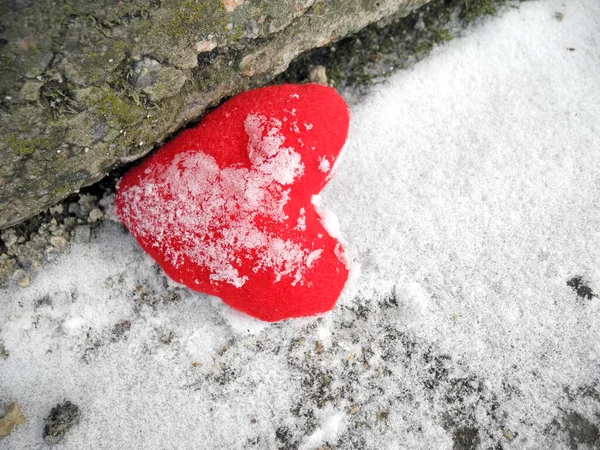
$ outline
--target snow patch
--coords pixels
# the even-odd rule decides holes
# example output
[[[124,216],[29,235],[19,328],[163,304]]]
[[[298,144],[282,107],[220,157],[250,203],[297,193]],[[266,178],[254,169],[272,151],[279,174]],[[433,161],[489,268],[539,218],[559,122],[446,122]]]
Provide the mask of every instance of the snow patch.
[[[323,249],[317,249],[319,250],[315,250],[310,253],[309,254],[306,259],[306,264],[308,268],[311,268],[315,261],[319,259],[323,251]]]
[[[321,425],[317,430],[310,435],[306,441],[300,448],[303,450],[312,450],[327,442],[334,442],[344,427],[345,414],[342,412],[331,412],[323,418]]]
[[[300,231],[305,231],[306,229],[306,219],[305,208],[301,208],[299,212],[299,218],[298,216],[297,222],[296,229]]]
[[[197,265],[209,268],[211,282],[225,282],[239,288],[248,280],[248,276],[241,276],[236,265],[236,256],[255,261],[252,269],[255,273],[262,270],[273,271],[277,282],[287,276],[292,277],[294,284],[302,281],[302,273],[305,268],[304,260],[311,250],[291,241],[272,236],[256,227],[255,222],[260,215],[280,223],[287,218],[283,210],[289,199],[289,190],[284,188],[303,174],[304,168],[300,154],[283,144],[285,139],[281,133],[281,121],[250,113],[244,123],[249,138],[248,151],[252,165],[250,169],[232,167],[221,169],[213,157],[201,151],[193,150],[179,154],[169,163],[162,167],[156,184],[148,184],[143,187],[135,186],[123,192],[125,225],[135,228],[144,239],[154,239],[154,245],[160,247],[174,265],[179,268],[189,258]],[[165,243],[173,237],[177,237],[182,245],[167,247]],[[163,201],[165,193],[172,197],[172,201]]]
[[[326,173],[330,171],[331,165],[329,161],[324,157],[320,157],[319,160],[319,170],[324,173]]]

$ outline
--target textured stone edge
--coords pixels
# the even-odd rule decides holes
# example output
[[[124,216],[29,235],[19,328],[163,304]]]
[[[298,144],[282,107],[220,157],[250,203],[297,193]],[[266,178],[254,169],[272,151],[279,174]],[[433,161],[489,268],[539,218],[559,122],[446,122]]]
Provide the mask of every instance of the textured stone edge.
[[[130,70],[121,77],[129,77],[141,61],[162,59],[161,70],[152,89],[141,83],[139,90],[132,90],[128,81],[126,88],[130,94],[143,96],[144,102],[137,102],[112,86],[119,81],[118,75],[108,84],[85,87],[87,80],[81,80],[76,95],[90,107],[56,121],[40,116],[41,109],[33,104],[18,108],[18,114],[8,118],[7,122],[28,124],[25,134],[10,132],[0,142],[0,153],[6,155],[6,164],[0,171],[0,184],[3,188],[0,194],[0,230],[14,225],[44,210],[73,193],[100,180],[117,166],[141,158],[179,129],[196,120],[210,107],[229,96],[267,83],[284,70],[295,57],[306,50],[328,44],[392,14],[406,15],[429,0],[382,0],[378,2],[332,0],[312,2],[288,23],[264,37],[240,40],[213,48],[213,42],[198,41],[196,51],[200,50],[197,65],[175,64],[150,54],[126,57],[127,49],[121,49],[118,59],[120,66],[110,70]],[[29,79],[20,90],[23,98],[34,98],[45,85]],[[179,91],[165,97],[165,86]],[[30,131],[37,128],[45,130],[38,135]],[[103,138],[99,139],[93,135],[99,131]]]

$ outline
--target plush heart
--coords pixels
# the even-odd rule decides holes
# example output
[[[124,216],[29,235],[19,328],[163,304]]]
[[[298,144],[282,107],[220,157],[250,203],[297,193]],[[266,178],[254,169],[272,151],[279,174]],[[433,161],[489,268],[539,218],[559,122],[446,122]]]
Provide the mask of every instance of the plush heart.
[[[311,200],[332,176],[335,163],[348,135],[349,113],[345,101],[331,88],[314,84],[265,87],[237,95],[209,114],[195,127],[183,132],[125,175],[120,182],[115,199],[117,214],[141,245],[162,267],[170,277],[194,290],[221,297],[225,303],[252,316],[268,321],[312,315],[330,310],[339,296],[348,277],[342,246],[327,231]]]

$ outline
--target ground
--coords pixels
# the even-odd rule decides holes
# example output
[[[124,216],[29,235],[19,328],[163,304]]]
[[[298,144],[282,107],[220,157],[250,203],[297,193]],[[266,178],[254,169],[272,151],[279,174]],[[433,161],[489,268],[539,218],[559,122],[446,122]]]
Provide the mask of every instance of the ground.
[[[528,2],[474,25],[463,35],[431,48],[428,58],[357,95],[353,89],[343,91],[351,105],[351,135],[338,171],[322,195],[322,204],[337,215],[352,265],[351,277],[333,312],[317,317],[266,324],[236,313],[217,299],[195,293],[170,281],[114,217],[109,190],[100,204],[85,196],[64,205],[74,220],[72,244],[53,239],[69,251],[50,251],[37,272],[22,271],[0,291],[0,390],[4,407],[17,400],[26,419],[1,443],[7,448],[44,448],[44,426],[55,421],[57,405],[76,404],[78,416],[55,448],[143,448],[376,449],[385,448],[520,449],[524,448],[589,449],[600,448],[600,283],[599,258],[600,130],[598,125],[600,56],[599,5],[593,0],[560,1]],[[46,234],[62,238],[58,224],[46,221]],[[20,230],[11,239],[13,245],[26,234]]]

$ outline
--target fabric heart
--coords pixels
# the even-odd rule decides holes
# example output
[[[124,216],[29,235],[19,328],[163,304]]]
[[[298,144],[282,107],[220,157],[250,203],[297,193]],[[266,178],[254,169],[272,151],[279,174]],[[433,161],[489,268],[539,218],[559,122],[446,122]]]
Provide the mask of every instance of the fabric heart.
[[[141,245],[162,267],[168,276],[194,290],[217,296],[230,306],[262,320],[273,321],[325,312],[333,307],[348,277],[342,246],[329,234],[311,201],[332,176],[335,162],[347,138],[349,122],[347,103],[331,88],[315,84],[274,86],[258,89],[237,95],[209,114],[196,127],[186,130],[124,176],[119,184],[115,200],[117,214]]]

